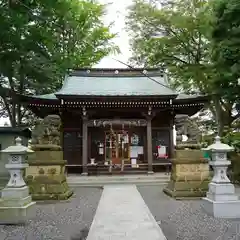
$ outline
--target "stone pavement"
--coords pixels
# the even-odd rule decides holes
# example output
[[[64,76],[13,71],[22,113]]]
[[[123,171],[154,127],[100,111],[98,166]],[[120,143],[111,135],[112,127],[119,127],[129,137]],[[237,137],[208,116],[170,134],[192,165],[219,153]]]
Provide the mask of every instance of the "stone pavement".
[[[155,240],[166,240],[166,239],[161,229],[158,225],[144,201],[137,189],[135,185],[107,185],[109,186],[104,186],[104,190],[97,209],[96,214],[92,223],[87,240],[134,240],[148,239]]]

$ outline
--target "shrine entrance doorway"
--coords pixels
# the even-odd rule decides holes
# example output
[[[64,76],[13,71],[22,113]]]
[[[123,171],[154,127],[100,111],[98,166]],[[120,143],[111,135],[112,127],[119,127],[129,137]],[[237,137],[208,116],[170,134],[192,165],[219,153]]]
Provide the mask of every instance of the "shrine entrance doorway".
[[[114,164],[119,164],[130,163],[130,136],[128,132],[123,130],[113,130],[112,127],[109,131],[105,131],[105,161],[111,161],[113,165]]]

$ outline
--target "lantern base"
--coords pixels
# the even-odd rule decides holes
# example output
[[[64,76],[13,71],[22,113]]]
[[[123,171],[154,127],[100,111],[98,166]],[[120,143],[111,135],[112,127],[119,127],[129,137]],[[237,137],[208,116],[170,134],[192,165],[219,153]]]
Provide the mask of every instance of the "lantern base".
[[[210,199],[206,198],[203,198],[203,202],[204,201],[202,206],[205,211],[216,218],[235,219],[240,219],[240,200],[230,201],[214,201]]]
[[[235,188],[233,184],[229,183],[224,183],[218,184],[220,183],[215,183],[211,182],[209,185],[209,190],[207,193],[206,198],[211,200],[214,201],[237,201],[239,196],[235,195]]]
[[[211,182],[209,185],[209,190],[206,198],[203,198],[203,207],[207,213],[208,213],[218,218],[240,218],[240,201],[238,197],[235,193],[235,188],[233,184],[229,183],[215,183]]]
[[[29,191],[27,186],[23,186],[25,187],[17,188],[4,188],[2,191],[2,197],[0,200],[0,224],[22,224],[26,223],[26,221],[34,217],[36,212],[35,211],[35,202],[32,202],[32,199],[30,195],[29,196]]]
[[[18,207],[19,206],[13,207],[0,207],[0,223],[1,225],[12,224],[25,224],[27,221],[35,216],[35,202],[30,202],[30,203],[24,206]]]

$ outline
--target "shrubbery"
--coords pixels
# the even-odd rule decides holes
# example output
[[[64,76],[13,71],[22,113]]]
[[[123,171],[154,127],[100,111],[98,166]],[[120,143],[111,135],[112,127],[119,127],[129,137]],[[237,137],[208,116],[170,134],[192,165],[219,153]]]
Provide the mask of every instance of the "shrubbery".
[[[222,140],[223,140],[223,142],[229,145],[234,147],[236,152],[239,153],[240,153],[240,132],[230,132],[224,136]]]

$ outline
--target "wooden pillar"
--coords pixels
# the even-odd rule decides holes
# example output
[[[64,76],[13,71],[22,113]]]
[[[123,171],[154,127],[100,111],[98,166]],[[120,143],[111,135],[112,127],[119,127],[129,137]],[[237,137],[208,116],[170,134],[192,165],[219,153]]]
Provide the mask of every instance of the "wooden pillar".
[[[152,139],[152,119],[155,117],[156,113],[152,111],[152,107],[150,105],[148,108],[147,114],[146,112],[142,112],[142,115],[146,118],[147,122],[147,151],[148,169],[148,174],[153,174],[153,156]]]
[[[148,116],[150,117],[147,117],[147,150],[148,166],[148,174],[153,174],[153,160],[152,143],[152,117]]]
[[[83,115],[82,118],[82,164],[83,166],[82,175],[88,175],[87,162],[88,164],[88,124],[87,126],[88,121],[88,117],[85,115]]]
[[[170,136],[168,137],[170,137],[169,146],[170,150],[169,148],[170,152],[169,150],[170,157],[169,155],[170,159],[173,159],[174,157],[174,137],[173,135],[174,131],[173,133],[174,127],[173,129],[174,125],[174,115],[171,115],[170,126],[169,132]]]

